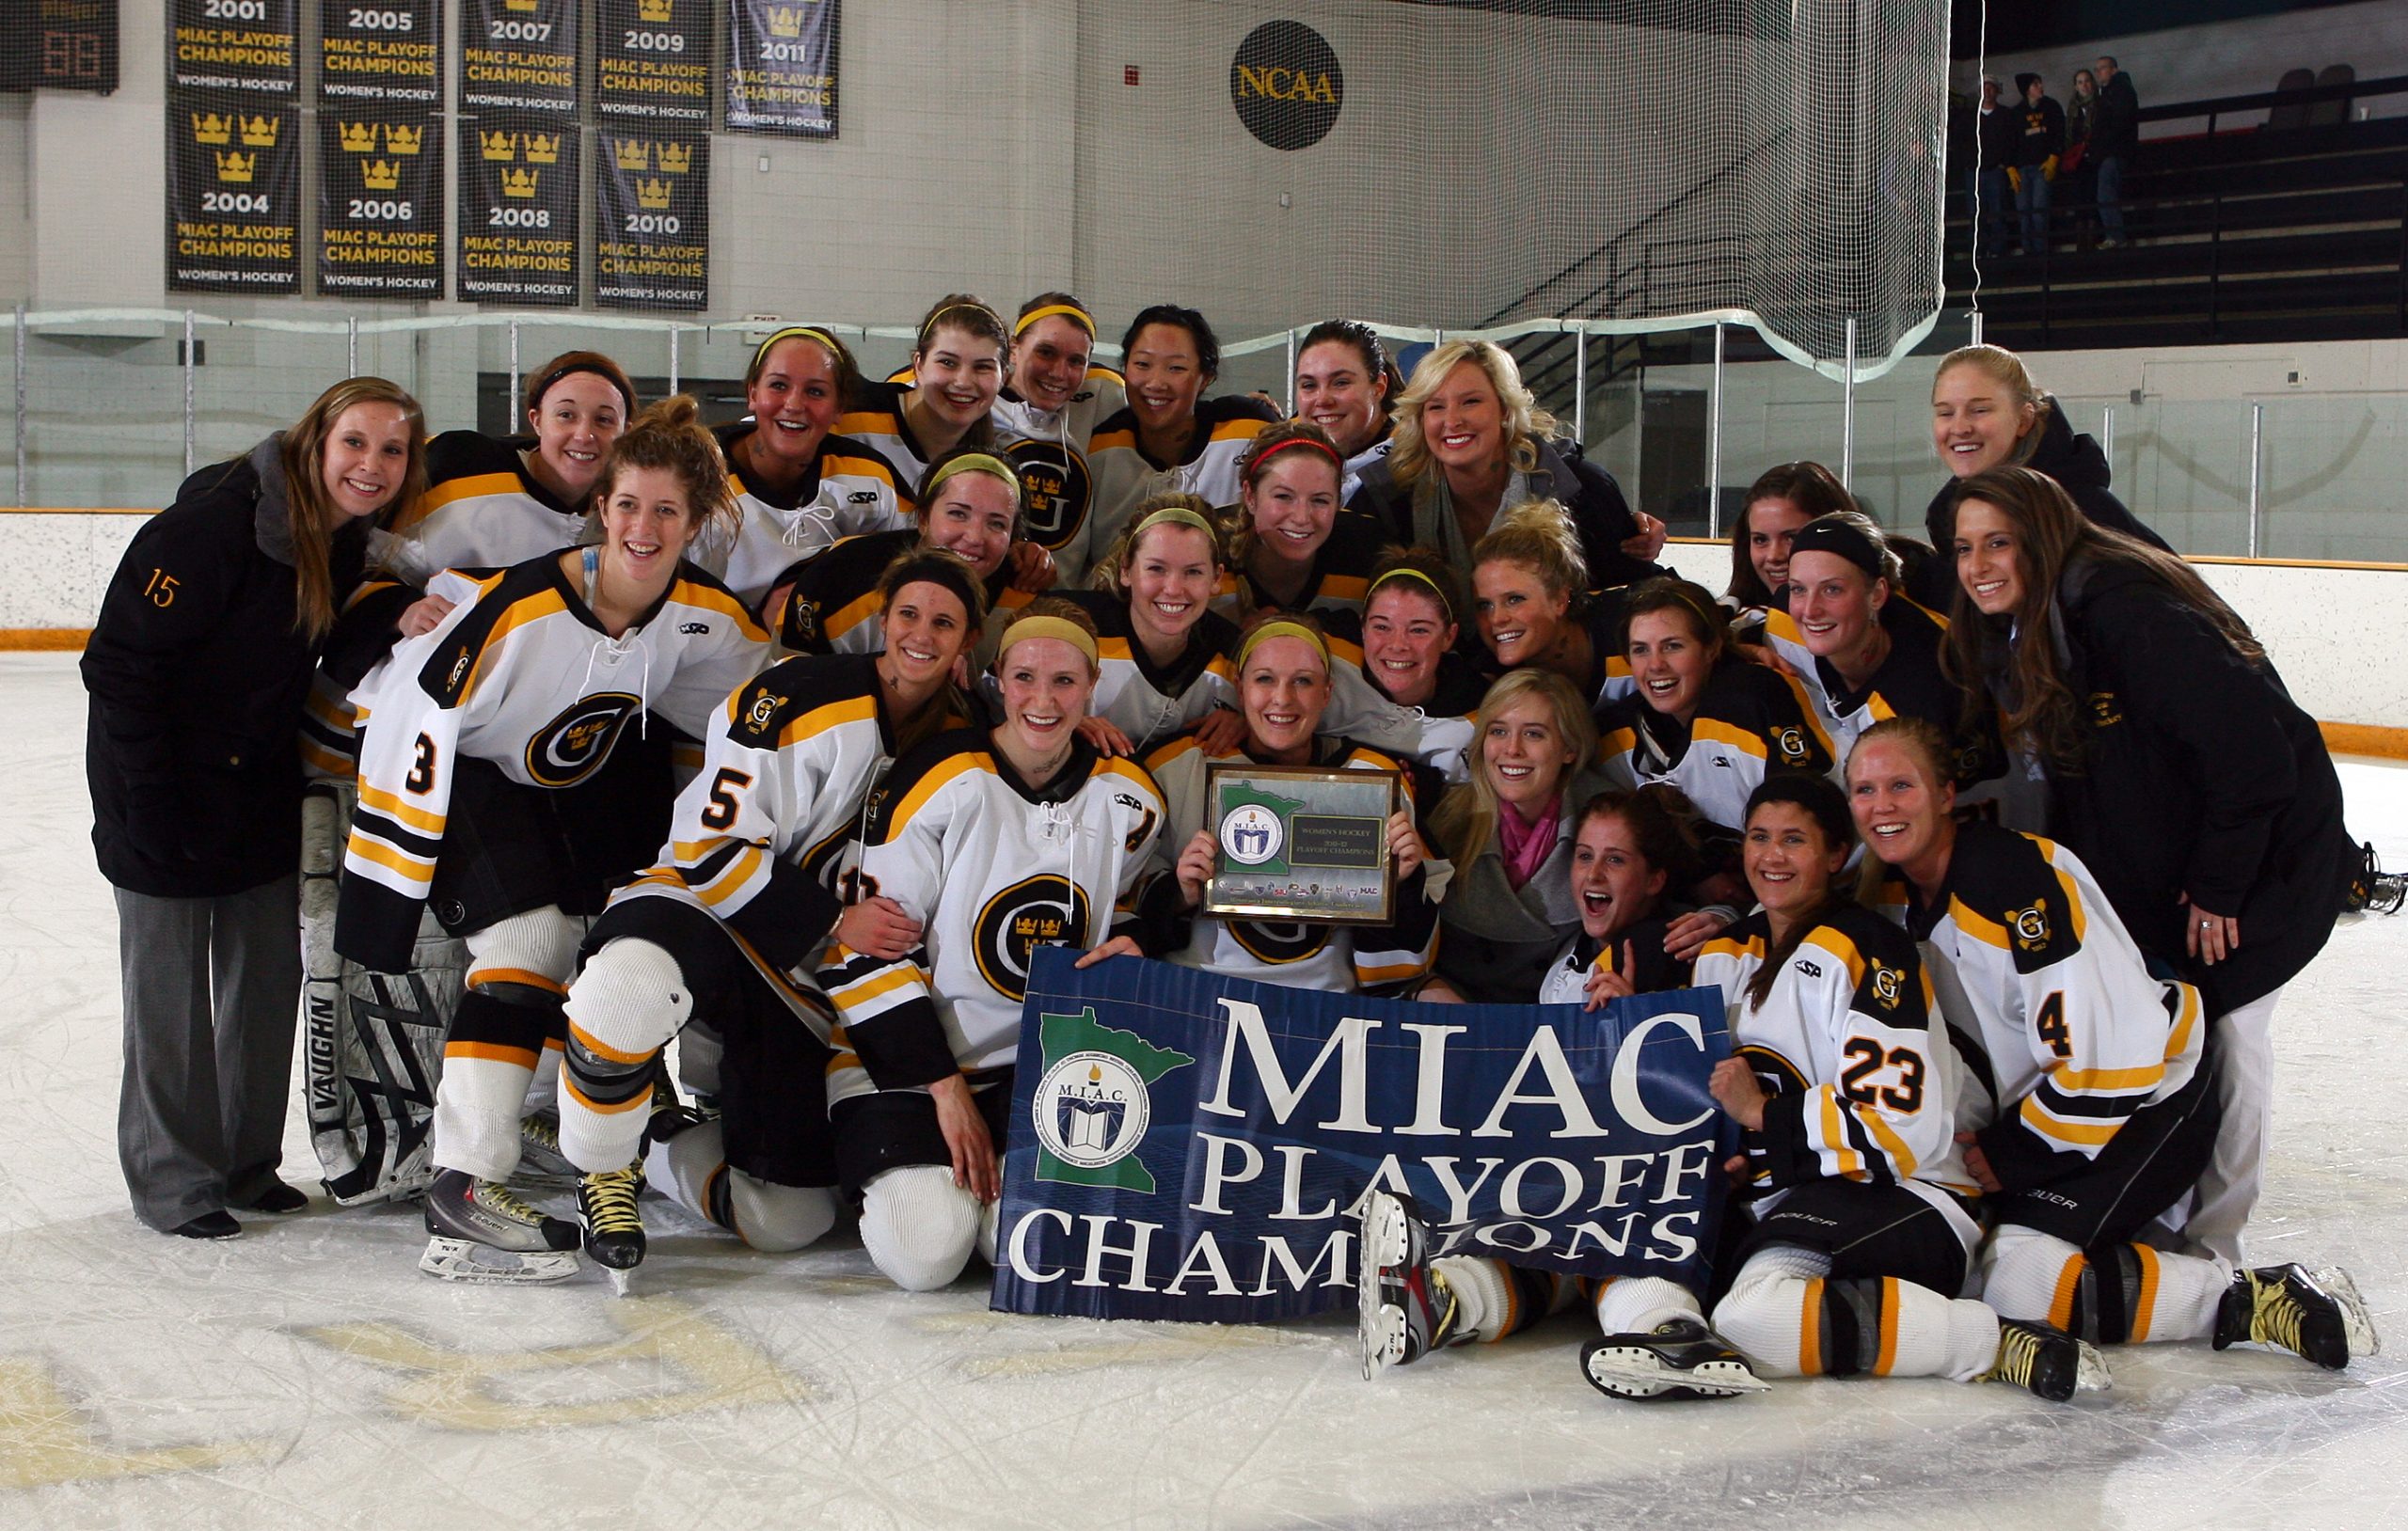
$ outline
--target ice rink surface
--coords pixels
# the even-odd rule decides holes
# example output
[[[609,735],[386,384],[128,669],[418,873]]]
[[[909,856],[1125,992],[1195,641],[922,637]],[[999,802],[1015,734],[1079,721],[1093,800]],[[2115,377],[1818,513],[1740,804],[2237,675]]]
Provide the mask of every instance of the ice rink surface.
[[[0,655],[0,710],[15,741],[0,838],[0,1527],[385,1527],[1103,1526],[1723,1527],[2384,1527],[2408,1513],[2408,1363],[2388,1354],[2331,1375],[2280,1352],[2162,1345],[2115,1352],[2115,1391],[2061,1407],[2004,1388],[1927,1381],[1782,1381],[1766,1397],[1663,1408],[1609,1402],[1576,1374],[1586,1315],[1573,1313],[1497,1347],[1452,1350],[1369,1384],[1358,1377],[1351,1323],[1250,1329],[1011,1318],[988,1313],[982,1270],[943,1293],[905,1295],[878,1279],[848,1231],[799,1256],[757,1255],[647,1198],[653,1246],[641,1295],[618,1300],[594,1273],[559,1286],[511,1289],[437,1284],[414,1269],[424,1238],[414,1207],[249,1219],[241,1239],[195,1244],[145,1231],[128,1211],[112,1144],[119,1055],[114,905],[92,862],[82,766],[84,704],[71,656]],[[2346,923],[2277,1014],[2278,1112],[2256,1257],[2349,1267],[2395,1350],[2408,1351],[2408,1176],[2398,1147],[2408,1093],[2408,916]],[[2408,769],[2344,765],[2353,829],[2408,867]],[[287,1177],[317,1189],[297,1111],[287,1142]]]

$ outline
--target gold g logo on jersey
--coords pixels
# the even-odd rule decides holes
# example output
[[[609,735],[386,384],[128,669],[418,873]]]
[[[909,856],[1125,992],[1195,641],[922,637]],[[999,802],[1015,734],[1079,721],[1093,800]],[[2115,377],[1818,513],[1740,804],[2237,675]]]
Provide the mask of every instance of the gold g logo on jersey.
[[[786,699],[765,690],[757,695],[745,716],[746,726],[756,734],[764,734],[771,727],[777,713],[784,704]]]
[[[1091,910],[1085,891],[1073,889],[1063,876],[1048,874],[1026,878],[994,894],[978,913],[974,931],[975,958],[981,974],[997,992],[1016,1002],[1025,998],[1028,972],[1034,951],[1042,945],[1066,944],[1084,948]]]
[[[1887,968],[1877,961],[1872,963],[1871,985],[1876,999],[1886,1008],[1894,1010],[1900,1002],[1905,975],[1903,970]]]
[[[2036,952],[2049,941],[2050,928],[2043,904],[2036,903],[2032,907],[2013,913],[2010,922],[2015,931],[2018,946],[2026,952]]]
[[[1805,737],[1801,730],[1794,727],[1782,727],[1775,734],[1775,742],[1785,762],[1794,765],[1802,765],[1810,758]]]
[[[569,787],[585,779],[607,759],[627,718],[642,705],[640,697],[625,693],[604,693],[581,698],[533,734],[526,747],[525,763],[531,780],[538,786],[556,789]]]

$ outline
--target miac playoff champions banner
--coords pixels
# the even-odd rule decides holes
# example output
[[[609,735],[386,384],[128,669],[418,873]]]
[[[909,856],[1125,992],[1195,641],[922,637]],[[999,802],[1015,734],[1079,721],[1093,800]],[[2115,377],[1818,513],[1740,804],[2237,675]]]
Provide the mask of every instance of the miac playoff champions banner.
[[[440,298],[444,199],[442,131],[430,108],[335,105],[320,109],[320,201],[317,281],[322,293],[350,292],[370,296]]]
[[[632,133],[608,128],[597,135],[604,158],[598,168],[594,260],[595,300],[601,306],[700,310],[707,302],[709,145],[706,134],[673,135],[653,131]]]
[[[298,79],[297,0],[168,0],[168,84],[182,89],[237,90],[287,98],[296,94]]]
[[[460,107],[467,115],[493,109],[575,114],[577,107],[577,0],[462,0],[462,51]]]
[[[411,103],[431,107],[440,104],[440,46],[444,0],[320,0],[320,73],[317,93],[322,105],[336,106],[365,102]]]
[[[605,118],[704,125],[709,118],[713,7],[721,0],[598,0],[595,109]]]
[[[837,97],[839,0],[722,0],[729,8],[724,124],[728,129],[826,138],[837,137]]]
[[[175,292],[291,293],[298,281],[300,115],[293,102],[169,89],[166,115],[166,287]]]
[[[491,113],[460,121],[459,218],[455,269],[459,300],[571,307],[578,297],[578,135],[575,123],[547,115]]]
[[[1425,1209],[1435,1254],[1490,1255],[1570,1274],[1650,1274],[1703,1286],[1720,1210],[1721,1161],[1737,1136],[1706,1090],[1713,1065],[1730,1051],[1718,989],[1640,995],[1589,1013],[1575,1006],[1427,1005],[1261,985],[1160,963],[1117,958],[1081,972],[1071,950],[1047,948],[1033,962],[1017,1066],[991,1303],[1002,1312],[1238,1322],[1279,1320],[1348,1305],[1354,1293],[1358,1203],[1369,1185],[1411,1193]]]

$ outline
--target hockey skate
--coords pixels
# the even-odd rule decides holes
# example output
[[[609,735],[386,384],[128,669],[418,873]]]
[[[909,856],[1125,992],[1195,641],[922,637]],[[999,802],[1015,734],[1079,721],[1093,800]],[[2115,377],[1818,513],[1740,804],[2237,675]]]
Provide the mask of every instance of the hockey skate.
[[[442,1280],[537,1285],[566,1279],[577,1272],[578,1229],[573,1223],[541,1214],[499,1182],[482,1181],[464,1171],[439,1170],[425,1194],[422,1207],[430,1238],[419,1269]]]
[[[637,1202],[645,1183],[641,1167],[631,1164],[626,1168],[585,1175],[578,1181],[578,1197],[585,1254],[604,1270],[618,1295],[628,1295],[636,1270],[646,1255],[646,1239]]]
[[[2361,844],[2358,866],[2353,875],[2344,908],[2344,913],[2396,914],[2408,901],[2408,874],[2385,873],[2370,842]]]
[[[1999,1346],[1993,1366],[1977,1381],[2011,1382],[2051,1401],[2067,1401],[2078,1391],[2105,1391],[2113,1381],[2101,1353],[2093,1346],[2050,1324],[2001,1318]]]
[[[532,1112],[521,1120],[522,1156],[513,1179],[546,1191],[574,1189],[580,1176],[561,1151],[558,1113],[552,1110]]]
[[[2310,1271],[2295,1263],[2238,1271],[2220,1303],[2210,1344],[2219,1351],[2244,1340],[2285,1348],[2327,1369],[2343,1370],[2353,1358],[2378,1354],[2380,1340],[2352,1279],[2335,1267]]]
[[[1426,1230],[1412,1201],[1372,1188],[1365,1193],[1358,1272],[1358,1328],[1363,1375],[1368,1381],[1388,1366],[1410,1364],[1429,1351],[1456,1342],[1457,1301],[1445,1281],[1428,1266]]]
[[[1746,1361],[1699,1318],[1681,1318],[1661,1323],[1653,1332],[1610,1334],[1588,1343],[1581,1351],[1582,1375],[1601,1392],[1610,1397],[1647,1401],[1724,1397],[1766,1391],[1770,1384],[1756,1377]]]

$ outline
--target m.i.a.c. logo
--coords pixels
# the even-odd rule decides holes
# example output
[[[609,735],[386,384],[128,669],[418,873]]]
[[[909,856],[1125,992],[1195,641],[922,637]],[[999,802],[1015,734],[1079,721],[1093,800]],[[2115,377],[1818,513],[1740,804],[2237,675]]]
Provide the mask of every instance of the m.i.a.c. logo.
[[[1149,1085],[1173,1070],[1195,1062],[1190,1055],[1154,1046],[1134,1033],[1100,1025],[1091,1007],[1073,1015],[1042,1014],[1039,1034],[1044,1070],[1034,1095],[1033,1124],[1038,1142],[1036,1180],[1118,1188],[1151,1193],[1156,1180],[1137,1155],[1152,1117]]]

